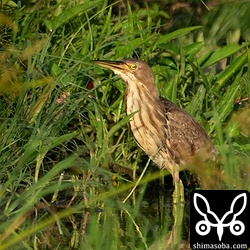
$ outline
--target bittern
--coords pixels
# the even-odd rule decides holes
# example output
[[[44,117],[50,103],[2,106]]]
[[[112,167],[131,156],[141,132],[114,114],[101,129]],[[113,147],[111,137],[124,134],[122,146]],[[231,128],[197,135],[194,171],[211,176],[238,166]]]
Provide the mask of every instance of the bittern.
[[[189,114],[171,101],[159,96],[154,80],[153,74],[150,68],[144,61],[137,59],[127,59],[119,61],[110,61],[98,60],[93,62],[98,65],[110,69],[124,81],[126,85],[126,92],[125,96],[126,104],[126,114],[134,113],[129,122],[132,133],[137,143],[142,149],[156,164],[160,169],[165,168],[172,174],[175,187],[176,195],[184,199],[184,191],[182,183],[179,177],[179,169],[180,165],[184,165],[201,150],[208,153],[208,157],[214,157],[216,151],[207,134],[201,125]]]

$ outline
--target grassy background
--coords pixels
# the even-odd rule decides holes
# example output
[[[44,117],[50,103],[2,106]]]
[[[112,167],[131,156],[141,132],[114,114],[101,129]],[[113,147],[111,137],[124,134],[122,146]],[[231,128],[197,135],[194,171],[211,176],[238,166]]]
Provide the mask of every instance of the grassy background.
[[[191,170],[199,176],[200,187],[210,189],[250,189],[250,119],[249,102],[250,90],[249,53],[248,49],[250,5],[247,1],[230,2],[224,1],[207,1],[206,6],[200,1],[179,2],[171,1],[140,1],[131,3],[124,1],[28,1],[2,1],[0,16],[0,60],[2,66],[0,70],[0,131],[1,135],[0,154],[0,249],[149,249],[166,235],[172,223],[169,206],[163,206],[170,195],[168,189],[164,191],[156,190],[149,182],[165,175],[150,164],[140,183],[140,187],[127,201],[123,202],[141,172],[147,167],[147,158],[136,145],[127,127],[129,117],[125,116],[123,99],[125,87],[121,81],[110,72],[95,66],[89,61],[95,59],[115,59],[138,57],[148,62],[153,70],[160,95],[173,101],[188,111],[205,127],[219,152],[217,163],[210,166],[198,162]],[[154,203],[159,194],[160,206]],[[149,192],[150,200],[146,199]]]

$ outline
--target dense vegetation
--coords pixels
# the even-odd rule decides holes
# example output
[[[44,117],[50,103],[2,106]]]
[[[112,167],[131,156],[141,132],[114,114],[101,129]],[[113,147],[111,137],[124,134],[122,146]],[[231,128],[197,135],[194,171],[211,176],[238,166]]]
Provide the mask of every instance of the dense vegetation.
[[[127,123],[129,119],[124,112],[124,84],[110,72],[99,68],[90,62],[94,59],[115,59],[138,57],[148,62],[153,71],[160,95],[173,101],[195,116],[209,134],[219,153],[216,163],[209,165],[199,162],[192,167],[191,174],[182,175],[186,188],[227,189],[250,189],[250,117],[249,102],[250,92],[249,49],[248,51],[250,3],[243,1],[205,1],[187,1],[183,2],[169,1],[141,1],[136,2],[95,0],[27,1],[1,1],[0,29],[0,132],[1,136],[0,155],[0,249],[153,249],[164,247],[166,236],[172,224],[171,205],[166,201],[171,195],[171,185],[163,187],[165,172],[157,169],[136,145],[128,129]],[[194,173],[199,179],[193,179]],[[158,205],[153,202],[158,198]],[[182,238],[188,240],[188,235]]]

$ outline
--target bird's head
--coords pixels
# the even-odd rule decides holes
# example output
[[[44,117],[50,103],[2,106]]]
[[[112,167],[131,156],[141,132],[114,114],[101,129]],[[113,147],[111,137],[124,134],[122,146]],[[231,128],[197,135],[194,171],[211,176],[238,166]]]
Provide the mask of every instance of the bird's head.
[[[154,78],[151,70],[149,66],[143,61],[138,59],[132,59],[134,58],[130,59],[129,59],[117,61],[112,61],[100,60],[92,61],[96,64],[103,67],[111,69],[114,73],[120,77],[128,86],[132,86],[137,83],[138,87],[143,85],[144,87],[148,89],[149,92],[155,92],[156,88],[154,82]]]

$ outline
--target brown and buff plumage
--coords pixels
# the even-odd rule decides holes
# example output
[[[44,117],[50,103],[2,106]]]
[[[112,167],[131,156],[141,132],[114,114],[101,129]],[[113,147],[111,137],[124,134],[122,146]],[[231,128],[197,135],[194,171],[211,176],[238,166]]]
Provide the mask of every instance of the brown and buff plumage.
[[[203,128],[192,116],[172,102],[159,96],[154,80],[152,72],[148,65],[144,62],[138,59],[128,59],[121,61],[93,61],[97,64],[110,69],[124,81],[126,85],[126,110],[127,114],[135,113],[131,118],[129,124],[134,137],[137,143],[150,158],[156,163],[159,168],[165,168],[169,170],[173,176],[176,187],[179,182],[179,166],[187,164],[192,158],[202,151],[204,158],[214,158],[216,151],[206,132]]]

